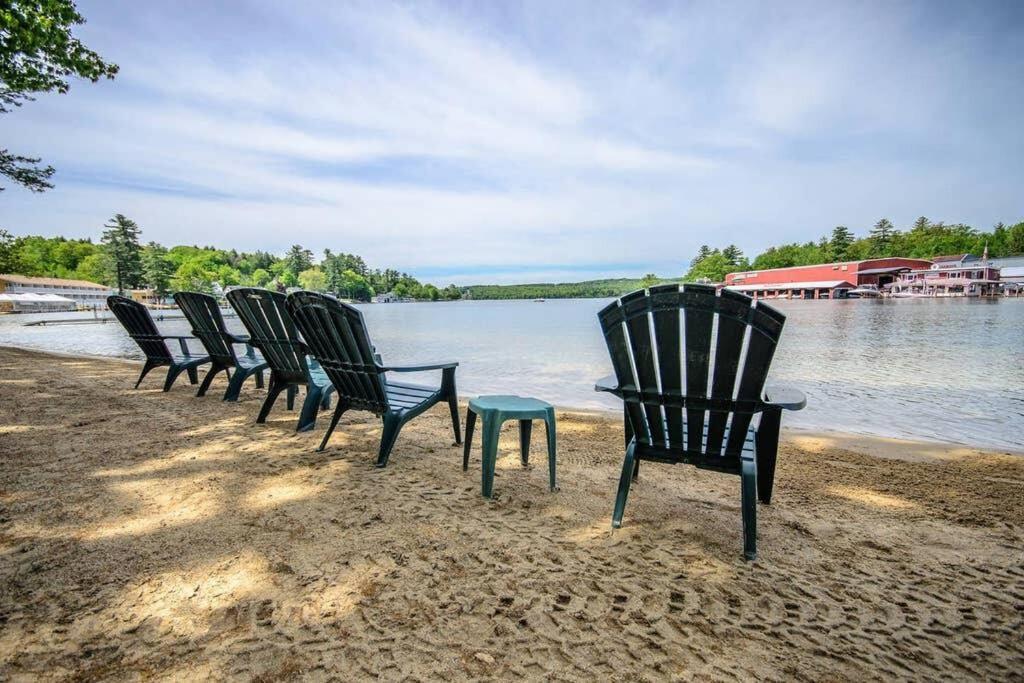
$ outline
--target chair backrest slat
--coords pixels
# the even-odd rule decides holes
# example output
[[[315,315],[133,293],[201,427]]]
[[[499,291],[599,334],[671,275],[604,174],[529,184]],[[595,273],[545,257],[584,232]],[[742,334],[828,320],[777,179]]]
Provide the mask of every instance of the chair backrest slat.
[[[686,397],[707,397],[712,330],[713,330],[716,295],[714,288],[701,285],[683,285],[680,305],[684,313]],[[705,409],[687,409],[687,445],[690,451],[702,452],[705,420]]]
[[[655,336],[655,348],[658,354],[661,390],[663,395],[682,397],[681,384],[682,380],[680,355],[677,351],[680,347],[679,287],[672,285],[651,287],[650,295]],[[669,443],[673,447],[683,447],[684,423],[681,407],[668,405],[664,407]]]
[[[785,321],[783,314],[742,294],[706,285],[661,285],[629,294],[601,310],[598,314],[629,421],[639,445],[665,452],[665,456],[727,469],[737,469],[753,414],[761,409],[761,395],[774,352]]]
[[[742,294],[723,289],[717,300],[717,336],[711,392],[711,396],[716,399],[733,399],[736,378],[740,362],[744,339],[746,335],[748,315],[752,299]],[[719,454],[722,448],[726,427],[730,414],[723,411],[711,411],[708,423],[706,450],[709,454]],[[727,449],[729,455],[739,455],[731,452]]]
[[[215,364],[231,367],[236,366],[236,358],[233,348],[227,339],[224,320],[216,299],[206,294],[194,292],[178,292],[173,295],[175,301],[191,325],[193,334],[201,343]]]
[[[165,342],[161,336],[147,308],[140,303],[122,296],[114,295],[108,297],[107,302],[108,307],[115,316],[121,323],[129,335],[137,344],[149,360],[167,363],[171,361],[171,355]]]
[[[258,288],[239,288],[228,292],[227,299],[238,315],[249,334],[251,344],[260,350],[271,371],[289,381],[300,381],[304,378],[308,379],[309,372],[305,354],[305,348],[287,308],[285,294]]]
[[[291,293],[287,299],[288,310],[309,346],[310,350],[334,385],[339,401],[345,401],[354,408],[368,410],[380,414],[389,410],[383,369],[377,363],[362,313],[354,307],[339,301],[332,296],[305,291]]]

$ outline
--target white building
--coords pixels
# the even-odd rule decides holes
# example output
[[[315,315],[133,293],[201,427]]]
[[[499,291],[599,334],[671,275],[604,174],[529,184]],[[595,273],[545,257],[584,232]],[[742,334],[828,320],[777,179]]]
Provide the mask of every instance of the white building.
[[[106,308],[106,298],[114,292],[108,286],[86,281],[54,278],[34,277],[12,274],[0,274],[0,293],[15,294],[51,294],[70,299],[80,308],[90,309],[95,308]]]

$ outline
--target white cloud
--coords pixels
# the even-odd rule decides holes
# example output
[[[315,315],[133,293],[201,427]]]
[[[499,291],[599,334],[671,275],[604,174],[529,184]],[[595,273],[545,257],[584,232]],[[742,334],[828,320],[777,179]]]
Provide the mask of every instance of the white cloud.
[[[985,22],[976,18],[919,25],[926,6],[808,4],[800,7],[702,4],[651,11],[617,4],[440,7],[373,4],[287,7],[271,3],[232,7],[231,17],[211,5],[194,12],[151,6],[82,3],[87,41],[123,66],[115,83],[76,84],[69,95],[44,98],[3,120],[12,149],[41,155],[59,168],[58,189],[38,197],[13,188],[0,195],[0,221],[12,231],[95,236],[104,219],[116,211],[134,216],[150,239],[280,250],[295,242],[361,253],[372,265],[433,269],[480,280],[549,276],[635,264],[636,272],[681,270],[699,244],[736,242],[751,252],[775,241],[813,238],[840,222],[862,229],[882,215],[909,221],[920,213],[981,224],[1021,218],[1019,155],[1024,145],[1010,113],[1022,94],[1012,75],[1022,60],[1007,53],[988,59],[980,49],[991,36],[957,28]],[[484,264],[508,268],[492,276],[476,275]]]

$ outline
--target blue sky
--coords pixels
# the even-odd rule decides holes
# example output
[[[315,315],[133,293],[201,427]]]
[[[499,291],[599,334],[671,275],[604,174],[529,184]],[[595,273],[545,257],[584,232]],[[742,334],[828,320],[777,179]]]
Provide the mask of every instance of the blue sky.
[[[37,196],[12,186],[0,195],[0,224],[14,233],[97,237],[105,220],[118,211],[136,219],[148,240],[283,252],[291,244],[358,253],[373,267],[395,267],[436,283],[523,282],[643,274],[680,275],[700,244],[738,244],[750,255],[775,242],[813,239],[842,223],[861,235],[881,216],[905,227],[918,215],[981,226],[1024,219],[1024,2],[1007,2],[549,3],[133,2],[81,0],[83,40],[122,68],[113,82],[75,83],[67,96],[46,96],[3,118],[0,144],[18,153],[38,155],[57,167],[56,189]]]

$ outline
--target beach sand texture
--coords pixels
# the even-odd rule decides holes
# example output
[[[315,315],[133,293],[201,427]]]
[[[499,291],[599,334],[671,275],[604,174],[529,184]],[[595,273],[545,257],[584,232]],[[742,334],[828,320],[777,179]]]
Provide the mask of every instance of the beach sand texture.
[[[348,413],[326,453],[315,453],[326,419],[312,433],[298,434],[282,399],[266,425],[253,424],[263,393],[248,385],[239,404],[221,403],[222,380],[201,400],[184,379],[165,396],[160,370],[133,392],[139,364],[0,350],[0,680],[56,679],[115,680],[202,678],[260,680],[446,679],[659,680],[1020,679],[1024,666],[1024,458],[919,445],[909,459],[898,459],[899,447],[856,453],[857,439],[788,438],[781,451],[774,503],[759,507],[759,559],[743,562],[738,478],[645,462],[629,501],[622,529],[611,533],[610,518],[622,457],[622,426],[615,416],[558,412],[560,492],[548,493],[541,430],[535,430],[532,465],[521,469],[514,422],[503,431],[493,501],[480,497],[479,436],[469,472],[461,471],[461,449],[454,447],[446,407],[439,406],[405,427],[386,470],[374,468],[380,421],[365,413]]]

